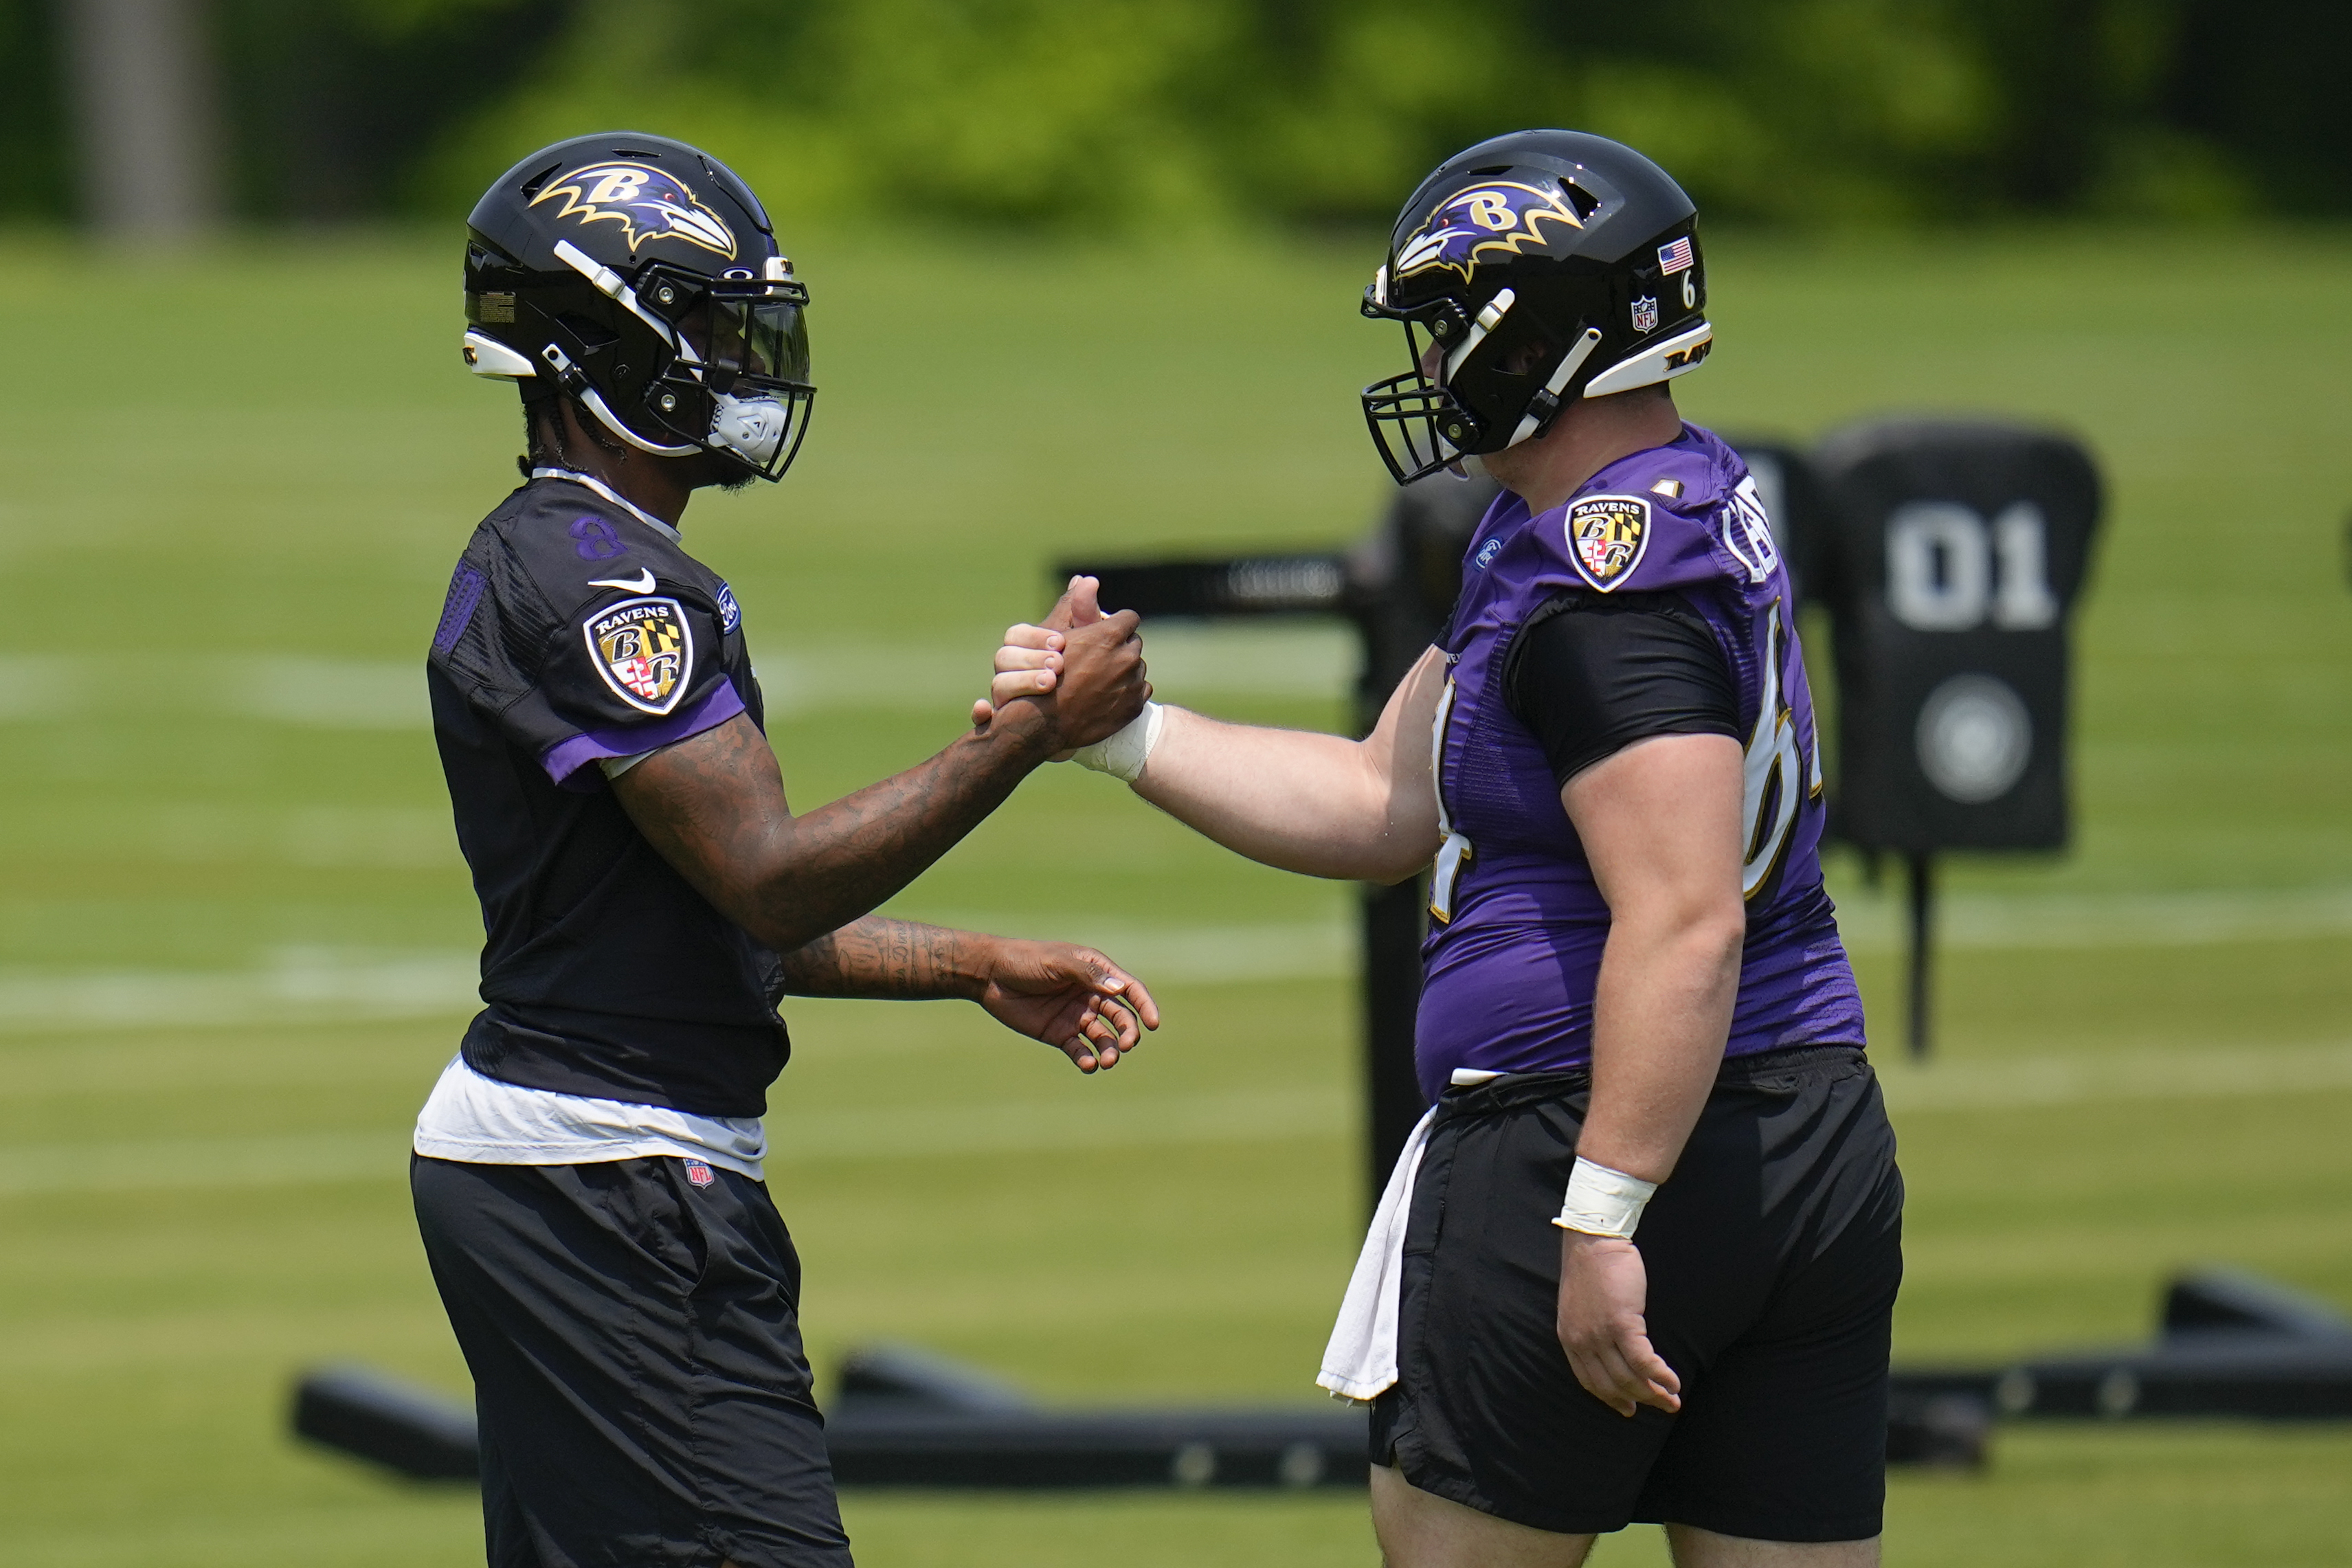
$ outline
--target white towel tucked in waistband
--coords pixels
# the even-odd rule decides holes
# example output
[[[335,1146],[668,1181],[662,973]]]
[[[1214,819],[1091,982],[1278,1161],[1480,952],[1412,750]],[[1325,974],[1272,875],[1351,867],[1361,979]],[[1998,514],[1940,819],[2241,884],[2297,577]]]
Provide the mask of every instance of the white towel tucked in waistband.
[[[1325,1353],[1318,1384],[1335,1396],[1354,1403],[1369,1403],[1398,1381],[1397,1346],[1402,1262],[1414,1184],[1435,1108],[1418,1121],[1407,1140],[1377,1206]],[[1451,1082],[1457,1086],[1486,1082],[1501,1074],[1463,1068],[1453,1072]]]

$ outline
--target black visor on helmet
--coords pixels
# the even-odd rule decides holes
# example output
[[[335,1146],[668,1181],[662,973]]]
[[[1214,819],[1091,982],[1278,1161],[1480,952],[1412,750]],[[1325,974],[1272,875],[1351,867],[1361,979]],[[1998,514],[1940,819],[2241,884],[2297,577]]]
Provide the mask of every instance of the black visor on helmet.
[[[808,342],[801,302],[785,299],[738,299],[715,295],[710,302],[709,334],[705,358],[713,369],[769,390],[793,390],[808,385],[809,365]]]
[[[775,479],[788,467],[805,436],[814,398],[804,310],[809,297],[803,285],[790,279],[766,280],[724,275],[714,279],[658,263],[646,268],[635,286],[635,298],[662,321],[673,349],[646,400],[650,413],[683,446],[719,447],[762,478]],[[745,405],[765,402],[772,408],[746,408]]]

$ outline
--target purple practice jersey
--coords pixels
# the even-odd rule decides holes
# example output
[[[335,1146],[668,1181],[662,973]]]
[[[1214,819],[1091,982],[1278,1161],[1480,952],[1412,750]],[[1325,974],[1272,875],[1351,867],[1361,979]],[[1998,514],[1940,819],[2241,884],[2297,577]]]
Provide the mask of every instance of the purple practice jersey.
[[[1736,685],[1746,750],[1742,806],[1748,928],[1727,1056],[1791,1046],[1864,1041],[1860,998],[1822,879],[1822,783],[1812,707],[1791,616],[1791,594],[1756,485],[1738,457],[1709,432],[1688,425],[1676,441],[1609,464],[1563,505],[1533,518],[1517,496],[1502,495],[1474,535],[1445,649],[1450,666],[1433,734],[1444,841],[1434,868],[1415,1052],[1421,1089],[1433,1101],[1457,1067],[1510,1073],[1563,1069],[1590,1063],[1596,978],[1611,921],[1538,737],[1509,710],[1503,685],[1511,641],[1539,605],[1559,594],[1674,593],[1714,631]]]

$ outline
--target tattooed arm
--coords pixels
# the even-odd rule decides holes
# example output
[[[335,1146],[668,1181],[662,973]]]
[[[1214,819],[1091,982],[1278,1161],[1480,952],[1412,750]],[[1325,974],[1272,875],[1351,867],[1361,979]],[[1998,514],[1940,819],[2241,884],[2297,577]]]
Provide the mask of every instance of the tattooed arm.
[[[1084,1019],[1100,1021],[1100,999],[1139,989],[1101,957],[1055,944],[1026,943],[863,918],[914,879],[1003,801],[1024,776],[1057,750],[1097,741],[1132,719],[1149,692],[1131,614],[1071,634],[1070,672],[1053,702],[1024,705],[961,737],[930,760],[802,816],[791,813],[773,752],[746,715],[658,751],[612,782],[617,799],[649,842],[716,908],[784,958],[795,991],[874,996],[968,996],[1025,1034],[1059,1025],[1073,987],[1085,992]],[[1118,1008],[1120,1039],[1130,1040],[1133,1019]],[[1100,1035],[1080,1020],[1072,1035]]]
[[[970,943],[990,940],[961,931],[868,915],[782,955],[787,994],[814,996],[923,999],[975,997],[984,982]]]
[[[967,834],[1055,750],[1089,743],[1116,731],[1139,710],[1149,691],[1131,613],[1071,634],[1074,671],[1055,704],[1037,704],[964,734],[928,761],[802,816],[791,813],[777,761],[763,734],[746,715],[657,751],[613,782],[616,796],[642,833],[713,905],[777,952],[791,952],[864,916],[900,890]]]
[[[1062,943],[1026,942],[869,916],[783,955],[787,991],[793,994],[917,999],[953,996],[975,1001],[1010,1029],[1058,1046],[1085,1071],[1115,1065],[1121,1052],[1135,1047],[1141,1029],[1159,1026],[1157,1007],[1145,986],[1097,951]]]

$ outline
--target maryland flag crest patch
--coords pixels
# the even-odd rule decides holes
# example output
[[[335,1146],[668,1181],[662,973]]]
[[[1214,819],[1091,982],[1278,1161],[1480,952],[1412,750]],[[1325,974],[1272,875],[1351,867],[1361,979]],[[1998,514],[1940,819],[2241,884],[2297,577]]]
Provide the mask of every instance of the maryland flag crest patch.
[[[1568,509],[1564,524],[1567,550],[1580,574],[1594,589],[1608,593],[1627,578],[1640,563],[1651,534],[1651,511],[1648,500],[1641,496],[1597,495],[1576,500]]]
[[[666,597],[638,597],[622,601],[593,614],[583,626],[593,664],[615,694],[631,706],[656,717],[669,714],[686,692],[693,655],[690,627],[677,600]]]

